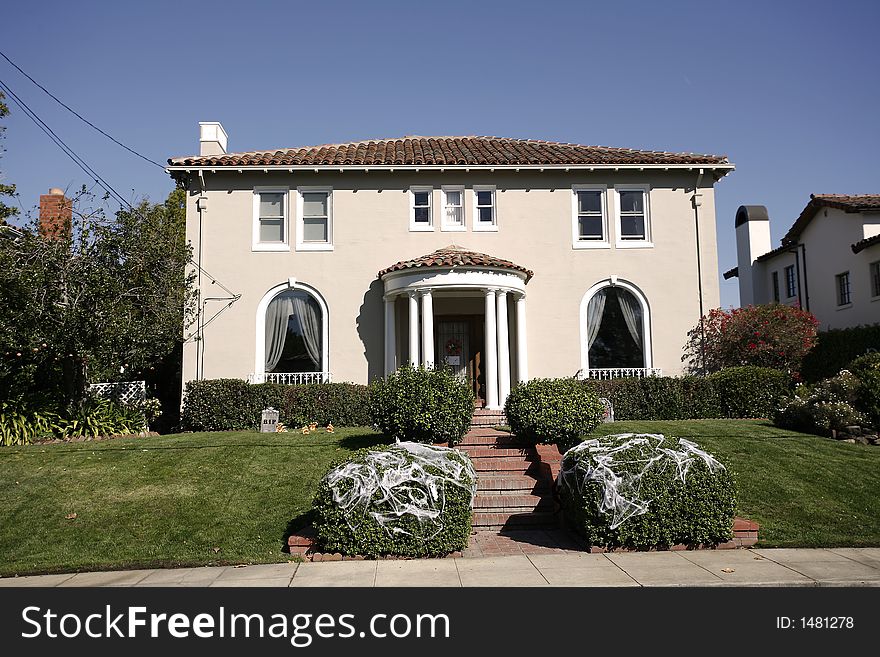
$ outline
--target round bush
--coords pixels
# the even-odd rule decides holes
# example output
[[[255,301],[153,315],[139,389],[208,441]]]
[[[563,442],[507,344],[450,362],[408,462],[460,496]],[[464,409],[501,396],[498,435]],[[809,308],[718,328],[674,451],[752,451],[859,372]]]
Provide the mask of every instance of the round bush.
[[[856,394],[856,404],[859,410],[865,413],[874,429],[880,429],[880,352],[872,352],[856,359],[847,367],[858,380],[858,388]]]
[[[722,415],[729,418],[768,418],[772,416],[784,398],[791,392],[791,377],[783,371],[768,368],[751,366],[726,368],[709,376],[717,391]]]
[[[562,459],[560,495],[566,517],[572,527],[584,536],[588,545],[610,549],[621,547],[632,549],[668,548],[673,545],[712,545],[730,540],[736,504],[734,480],[730,472],[713,457],[691,442],[655,434],[619,434],[585,441],[567,451]]]
[[[411,442],[402,442],[394,445],[360,450],[346,460],[331,467],[320,482],[314,500],[316,541],[321,551],[372,557],[391,555],[414,557],[442,556],[467,547],[470,534],[473,498],[476,488],[476,475],[470,460],[465,454],[454,449]]]
[[[370,412],[373,424],[388,437],[400,440],[425,443],[446,442],[453,444],[459,442],[468,430],[474,409],[474,397],[469,385],[446,368],[429,369],[404,366],[384,379],[377,380],[369,386]]]
[[[581,436],[589,432],[601,422],[604,416],[604,405],[589,384],[573,379],[534,379],[526,383],[513,386],[505,405],[505,413],[512,431],[523,440],[534,443],[544,443],[568,446],[577,442]]]

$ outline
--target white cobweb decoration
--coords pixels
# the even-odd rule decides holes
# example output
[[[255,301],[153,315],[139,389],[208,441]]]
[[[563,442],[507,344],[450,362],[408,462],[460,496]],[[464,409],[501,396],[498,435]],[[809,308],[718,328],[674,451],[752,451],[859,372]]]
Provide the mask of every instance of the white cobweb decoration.
[[[390,534],[413,535],[399,523],[407,515],[416,518],[425,530],[423,537],[426,542],[443,531],[442,514],[446,505],[445,486],[452,485],[469,491],[471,509],[476,489],[476,474],[469,458],[461,452],[450,448],[411,442],[398,442],[387,448],[369,452],[364,463],[345,463],[330,471],[326,476],[335,503],[343,510],[347,523],[352,530],[357,530],[358,520],[365,513],[372,517]]]
[[[723,465],[693,442],[683,439],[668,439],[662,434],[645,434],[623,433],[587,440],[568,450],[563,457],[562,466],[558,477],[559,483],[581,494],[588,483],[597,481],[604,492],[599,505],[600,512],[612,515],[611,529],[615,529],[630,518],[647,512],[652,501],[641,496],[641,479],[649,470],[659,468],[674,468],[674,475],[684,484],[691,465],[699,460],[703,461],[712,473],[725,469]],[[577,458],[582,452],[588,452],[593,458]]]

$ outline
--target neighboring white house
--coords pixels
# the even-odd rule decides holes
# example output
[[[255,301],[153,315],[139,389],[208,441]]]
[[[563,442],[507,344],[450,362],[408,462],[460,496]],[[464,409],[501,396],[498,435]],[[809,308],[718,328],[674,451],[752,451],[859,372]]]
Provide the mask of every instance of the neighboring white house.
[[[603,377],[681,372],[682,346],[703,312],[720,304],[715,225],[714,184],[734,167],[725,157],[635,150],[493,137],[413,137],[230,154],[225,131],[219,123],[201,123],[201,155],[169,159],[168,171],[188,188],[187,229],[199,275],[200,319],[184,349],[183,380],[229,377],[288,382],[337,380],[366,383],[406,363],[447,363],[470,382],[478,398],[489,408],[501,407],[513,382],[535,377],[586,376]]]
[[[880,322],[880,195],[812,195],[809,202],[783,238],[779,247],[771,249],[769,218],[765,206],[741,206],[735,215],[738,266],[724,273],[724,279],[739,277],[740,306],[777,302],[804,308],[816,316],[822,329],[849,327]]]

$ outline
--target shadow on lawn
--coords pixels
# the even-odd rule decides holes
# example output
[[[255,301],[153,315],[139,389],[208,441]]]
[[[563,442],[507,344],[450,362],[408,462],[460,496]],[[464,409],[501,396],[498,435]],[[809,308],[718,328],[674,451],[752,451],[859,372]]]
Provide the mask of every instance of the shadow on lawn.
[[[362,434],[347,436],[339,440],[339,446],[350,450],[355,450],[364,448],[390,444],[392,441],[382,434],[371,433],[369,434]]]
[[[302,513],[291,519],[288,523],[282,539],[282,552],[289,553],[288,541],[290,536],[312,526],[315,514],[314,509],[310,509]]]

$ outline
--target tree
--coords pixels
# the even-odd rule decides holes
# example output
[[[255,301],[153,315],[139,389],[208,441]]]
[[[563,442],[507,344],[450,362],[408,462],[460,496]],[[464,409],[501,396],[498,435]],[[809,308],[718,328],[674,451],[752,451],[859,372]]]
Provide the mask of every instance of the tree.
[[[794,374],[798,373],[804,356],[815,345],[818,322],[812,314],[801,309],[779,304],[768,304],[728,310],[714,309],[702,318],[697,326],[690,330],[682,359],[690,373],[711,373],[727,367],[750,365],[780,369]]]
[[[5,220],[17,214],[17,209],[6,205],[2,200],[3,197],[14,197],[16,192],[15,185],[11,185],[0,182],[0,227],[4,224]],[[0,90],[0,118],[6,117],[9,113],[8,107],[3,101],[5,95]],[[0,126],[0,138],[2,138],[6,126]]]
[[[14,238],[0,239],[0,397],[17,398],[43,394],[58,398],[62,405],[74,405],[84,397],[87,381],[136,379],[174,351],[194,313],[193,275],[184,273],[192,251],[185,241],[183,201],[186,192],[177,188],[163,204],[140,203],[109,218],[101,208],[82,209],[94,203],[94,197],[84,189],[73,200],[73,229],[55,239],[41,236],[35,222]]]

